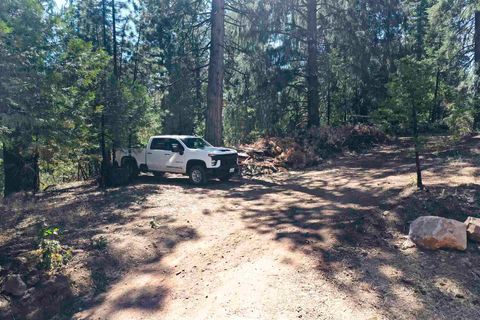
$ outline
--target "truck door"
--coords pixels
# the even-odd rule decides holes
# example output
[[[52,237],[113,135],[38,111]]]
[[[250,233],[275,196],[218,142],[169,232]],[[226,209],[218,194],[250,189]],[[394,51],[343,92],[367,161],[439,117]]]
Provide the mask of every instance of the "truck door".
[[[151,142],[147,151],[146,162],[149,170],[156,171],[165,171],[165,165],[166,161],[171,155],[170,148],[167,143],[169,139],[163,138],[153,138]]]
[[[184,148],[180,142],[176,139],[168,139],[167,148],[171,151],[170,156],[166,156],[165,161],[165,171],[172,172],[182,173],[183,171],[185,159],[184,154]]]

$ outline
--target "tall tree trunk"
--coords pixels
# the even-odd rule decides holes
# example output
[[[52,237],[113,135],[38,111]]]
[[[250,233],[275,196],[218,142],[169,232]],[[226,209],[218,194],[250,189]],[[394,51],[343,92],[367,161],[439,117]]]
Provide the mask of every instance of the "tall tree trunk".
[[[434,97],[433,97],[431,113],[430,118],[430,122],[433,123],[437,120],[437,115],[438,95],[440,79],[440,67],[437,67],[436,77],[435,84]]]
[[[115,0],[111,0],[112,14],[112,31],[113,53],[114,74],[113,85],[113,107],[117,110],[118,96],[118,86],[117,88],[119,78],[118,63],[116,31],[116,15]],[[117,130],[119,125],[116,120],[113,124],[113,132],[112,155],[112,162],[115,166],[116,158],[116,145],[118,142],[118,134]]]
[[[107,36],[106,27],[106,0],[102,0],[102,29],[103,45],[104,49],[108,52],[109,51],[108,48]]]
[[[143,24],[138,31],[138,37],[135,45],[134,64],[133,73],[133,77],[132,84],[135,84],[137,79],[138,70],[139,60],[139,49],[142,32],[143,30],[142,28]]]
[[[100,125],[100,129],[99,142],[101,154],[102,156],[100,168],[100,181],[99,183],[102,188],[106,187],[108,178],[108,164],[106,151],[105,134],[105,112],[103,109],[101,113]],[[108,47],[106,27],[106,0],[102,0],[102,26],[103,46],[106,51],[108,51]],[[107,81],[108,80],[104,79],[103,84],[103,103],[105,108],[107,101]]]
[[[113,51],[114,75],[116,81],[118,78],[118,63],[117,50],[116,29],[116,15],[115,0],[111,0],[112,16],[112,33]]]
[[[211,23],[211,34],[210,53],[208,73],[207,102],[206,131],[206,139],[214,145],[221,145],[223,139],[222,135],[223,127],[222,115],[223,103],[224,60],[224,42],[225,38],[224,15],[225,15],[224,0],[212,0]]]
[[[480,70],[480,11],[476,10],[475,13],[475,24],[474,43],[475,47],[474,48],[474,57],[476,73],[475,86],[475,115],[474,128],[480,128]]]
[[[330,82],[328,83],[327,94],[327,125],[330,126],[331,122],[331,96],[332,86]],[[330,79],[329,81],[331,81]]]
[[[308,127],[319,126],[319,89],[317,61],[318,50],[317,49],[318,44],[317,41],[317,0],[308,0],[307,5],[307,63],[306,67],[307,95]]]

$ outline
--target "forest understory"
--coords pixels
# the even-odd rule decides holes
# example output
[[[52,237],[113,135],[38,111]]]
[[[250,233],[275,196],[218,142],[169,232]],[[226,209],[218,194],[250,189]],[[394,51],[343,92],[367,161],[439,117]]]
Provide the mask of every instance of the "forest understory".
[[[8,319],[70,319],[400,319],[478,319],[480,315],[480,246],[470,241],[465,252],[445,250],[425,251],[406,244],[409,223],[419,216],[436,215],[464,221],[467,216],[480,217],[480,135],[452,144],[451,137],[437,136],[426,139],[423,159],[425,191],[415,189],[415,166],[412,160],[411,140],[405,139],[358,153],[343,154],[303,171],[293,170],[248,178],[238,178],[228,183],[213,182],[204,188],[192,187],[183,176],[168,175],[164,180],[143,174],[133,185],[101,191],[93,182],[80,182],[63,185],[31,197],[18,194],[5,199],[1,205],[0,242],[0,282],[9,272],[19,273],[27,285],[27,293],[17,298],[0,294],[0,317]],[[39,270],[35,262],[39,231],[46,226],[58,227],[59,242],[73,254],[66,265],[51,273]]]

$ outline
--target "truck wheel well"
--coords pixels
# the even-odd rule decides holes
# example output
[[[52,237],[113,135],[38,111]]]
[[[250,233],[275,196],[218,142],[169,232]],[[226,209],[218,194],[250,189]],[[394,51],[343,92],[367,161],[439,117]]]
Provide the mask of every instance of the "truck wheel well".
[[[127,156],[125,157],[123,157],[121,161],[121,166],[124,167],[129,163],[133,163],[138,169],[138,165],[135,158]]]
[[[187,163],[187,173],[189,173],[191,167],[197,165],[204,166],[202,167],[206,168],[206,165],[204,161],[200,160],[189,160]]]

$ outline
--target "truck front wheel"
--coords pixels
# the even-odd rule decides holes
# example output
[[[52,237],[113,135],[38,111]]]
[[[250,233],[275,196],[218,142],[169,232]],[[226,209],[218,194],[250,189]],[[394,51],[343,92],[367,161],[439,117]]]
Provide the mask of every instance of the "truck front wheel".
[[[207,180],[206,176],[206,172],[204,167],[199,165],[195,165],[190,168],[189,173],[189,177],[191,182],[195,185],[200,185],[205,184]]]

